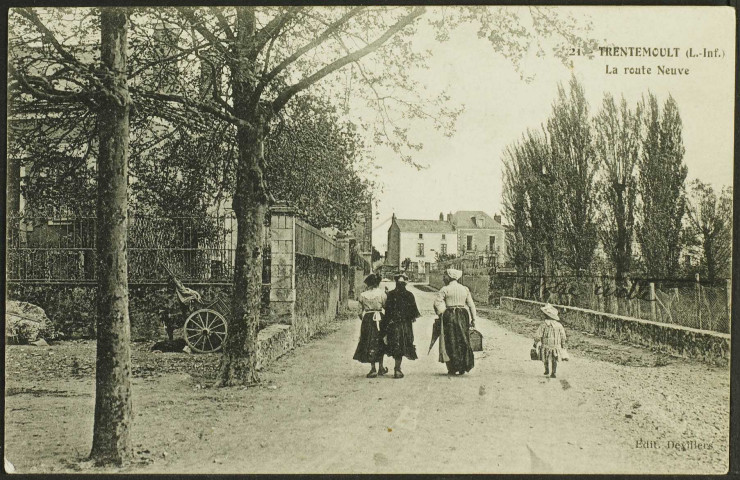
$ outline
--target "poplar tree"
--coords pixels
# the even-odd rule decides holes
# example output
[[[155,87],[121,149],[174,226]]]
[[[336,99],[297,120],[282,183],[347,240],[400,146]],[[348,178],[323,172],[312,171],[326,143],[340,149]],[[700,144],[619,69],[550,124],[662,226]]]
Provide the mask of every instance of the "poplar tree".
[[[547,128],[555,178],[554,187],[558,192],[558,206],[561,219],[559,227],[560,254],[563,262],[572,272],[579,274],[588,270],[593,259],[597,241],[597,231],[595,221],[596,204],[595,191],[595,176],[598,166],[593,144],[589,111],[583,88],[573,75],[567,91],[563,85],[558,85],[558,95],[547,123]]]
[[[682,221],[686,210],[686,201],[684,191],[684,185],[687,174],[687,168],[683,160],[684,151],[682,136],[682,124],[677,104],[671,95],[665,102],[661,113],[655,94],[649,93],[647,100],[643,99],[640,105],[644,112],[644,142],[638,165],[639,171],[638,187],[640,196],[639,218],[637,232],[637,236],[641,249],[641,256],[648,276],[659,278],[668,278],[678,275],[681,246]]]
[[[601,109],[594,120],[595,152],[601,166],[601,173],[598,183],[598,196],[601,205],[600,214],[600,237],[606,254],[615,268],[617,280],[621,280],[630,275],[632,264],[636,201],[637,197],[637,168],[642,142],[642,111],[639,104],[635,110],[630,109],[623,96],[618,106],[611,94],[607,93],[604,97]]]

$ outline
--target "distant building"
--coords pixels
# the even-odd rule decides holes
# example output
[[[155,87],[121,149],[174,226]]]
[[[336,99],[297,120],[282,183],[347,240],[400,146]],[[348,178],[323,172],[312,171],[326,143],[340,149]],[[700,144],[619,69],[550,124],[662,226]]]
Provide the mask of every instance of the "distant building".
[[[448,218],[457,233],[457,256],[479,253],[500,255],[505,254],[505,241],[506,237],[505,230],[501,223],[501,216],[495,214],[493,218],[482,211],[459,211],[453,214],[448,214]]]
[[[474,255],[488,257],[496,257],[498,263],[502,263],[506,254],[505,241],[505,229],[501,224],[501,217],[497,215],[492,218],[483,211],[459,211],[454,214],[450,213],[445,217],[441,212],[438,220],[398,219],[394,213],[388,232],[388,247],[385,265],[390,268],[402,269],[404,260],[409,259],[412,265],[408,268],[423,273],[427,264],[434,265],[438,260],[438,256],[451,256],[460,257]]]
[[[452,224],[444,220],[424,220],[398,219],[394,213],[388,232],[388,249],[386,259],[386,265],[400,268],[404,260],[408,258],[413,264],[417,264],[418,271],[423,272],[426,263],[435,263],[437,259],[437,253],[444,254],[455,253],[457,249],[457,238]]]

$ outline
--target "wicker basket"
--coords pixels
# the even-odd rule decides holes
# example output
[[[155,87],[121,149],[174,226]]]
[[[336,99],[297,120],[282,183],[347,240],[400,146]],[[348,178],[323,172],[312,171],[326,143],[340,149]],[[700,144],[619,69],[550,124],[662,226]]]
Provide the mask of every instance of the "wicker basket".
[[[483,337],[481,333],[475,329],[470,329],[470,340],[471,346],[473,351],[483,351],[483,347],[482,343],[483,341]]]

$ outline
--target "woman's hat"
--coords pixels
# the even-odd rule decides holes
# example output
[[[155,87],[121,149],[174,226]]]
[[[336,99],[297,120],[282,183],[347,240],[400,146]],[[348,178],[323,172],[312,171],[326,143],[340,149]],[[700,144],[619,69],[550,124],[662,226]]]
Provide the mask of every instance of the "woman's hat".
[[[462,277],[463,271],[451,268],[450,268],[446,270],[447,277],[448,276],[454,280],[458,280]]]
[[[548,303],[541,307],[541,311],[550,318],[554,320],[559,321],[559,317],[557,309],[552,305]]]
[[[401,282],[406,283],[408,282],[408,276],[405,274],[401,273],[394,276],[394,280],[397,282]]]
[[[377,274],[372,273],[365,277],[364,282],[366,285],[370,285],[374,284],[379,283],[380,278]]]

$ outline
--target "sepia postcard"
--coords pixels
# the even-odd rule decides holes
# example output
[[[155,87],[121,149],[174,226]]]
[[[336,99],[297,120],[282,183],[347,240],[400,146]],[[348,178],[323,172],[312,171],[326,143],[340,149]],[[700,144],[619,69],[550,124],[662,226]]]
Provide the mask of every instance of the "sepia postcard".
[[[6,211],[4,472],[32,474],[724,474],[730,470],[730,395],[736,58],[736,11],[723,6],[183,6],[131,7],[108,4],[104,7],[12,7],[8,12]]]

